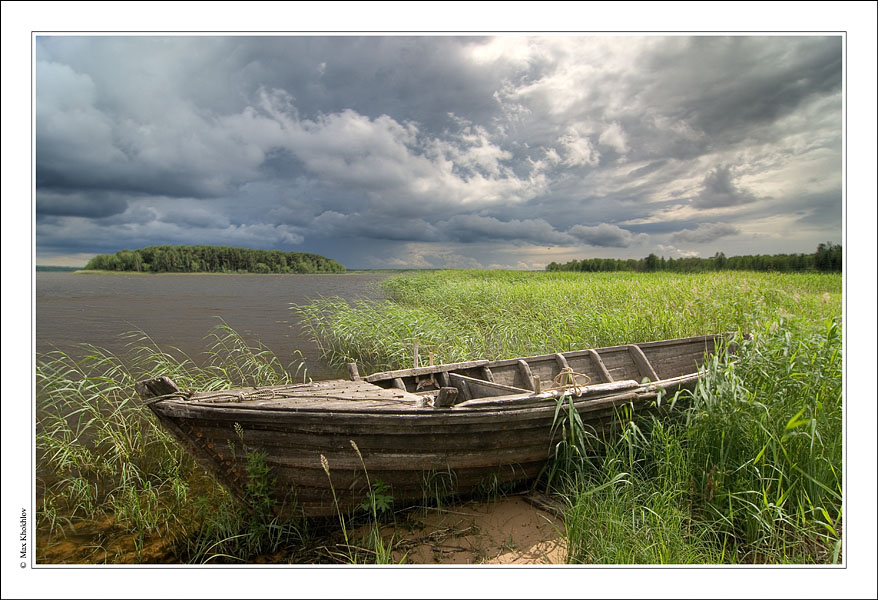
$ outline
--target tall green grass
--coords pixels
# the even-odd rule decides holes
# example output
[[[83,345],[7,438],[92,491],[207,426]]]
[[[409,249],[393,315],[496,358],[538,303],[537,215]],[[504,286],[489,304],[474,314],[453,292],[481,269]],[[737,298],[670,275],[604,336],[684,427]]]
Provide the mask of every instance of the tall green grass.
[[[687,407],[678,420],[667,422],[652,416],[640,419],[619,414],[619,437],[606,441],[568,433],[560,444],[563,473],[553,488],[568,499],[567,530],[570,562],[679,563],[834,563],[840,559],[842,511],[842,451],[841,342],[838,318],[826,318],[823,329],[795,336],[781,323],[742,341],[736,358],[723,353],[713,357],[696,389],[680,398]]]
[[[338,298],[324,298],[307,305],[292,307],[333,364],[356,361],[367,371],[411,367],[413,342],[418,342],[423,365],[431,352],[438,363],[480,358],[495,359],[728,331],[751,331],[783,314],[800,315],[841,314],[841,276],[821,274],[719,273],[702,274],[560,273],[495,271],[441,271],[390,277],[382,283],[388,298],[381,302],[361,301],[350,304]]]
[[[38,357],[36,368],[38,532],[49,541],[69,534],[78,524],[109,520],[133,537],[138,553],[149,536],[182,541],[191,547],[183,552],[201,560],[211,556],[207,549],[214,545],[217,554],[229,554],[230,544],[220,542],[235,536],[238,541],[250,535],[246,545],[234,544],[232,550],[249,555],[264,549],[257,527],[265,520],[265,509],[257,516],[241,511],[218,485],[204,474],[136,398],[133,387],[136,381],[158,373],[170,376],[182,389],[212,390],[247,385],[286,384],[305,377],[301,367],[286,367],[261,344],[252,345],[223,323],[209,334],[206,362],[200,367],[179,350],[162,351],[143,333],[129,334],[130,352],[123,358],[95,346],[82,346],[82,357],[57,350]]]
[[[682,410],[670,421],[620,410],[616,436],[604,441],[588,433],[575,412],[560,403],[555,423],[564,433],[542,482],[568,502],[565,521],[569,562],[618,563],[831,563],[840,560],[842,512],[842,396],[841,279],[840,275],[748,273],[680,274],[459,272],[412,274],[385,280],[386,301],[349,304],[334,297],[296,308],[331,362],[357,361],[367,369],[410,367],[413,342],[439,362],[484,358],[502,358],[728,331],[739,332],[737,355],[719,354],[708,363],[696,391],[674,400]]]

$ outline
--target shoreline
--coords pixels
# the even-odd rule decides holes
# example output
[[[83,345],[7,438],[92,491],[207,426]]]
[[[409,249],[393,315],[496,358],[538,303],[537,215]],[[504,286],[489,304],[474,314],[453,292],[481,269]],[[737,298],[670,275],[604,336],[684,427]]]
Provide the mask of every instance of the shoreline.
[[[368,273],[373,271],[361,271],[329,272],[299,273],[268,273],[246,272],[206,272],[202,271],[196,272],[155,272],[133,271],[119,271],[101,270],[80,269],[69,272],[74,274],[85,275],[127,275],[150,276],[179,275],[217,275],[221,276],[234,275],[281,276],[322,275],[346,275]],[[50,271],[39,271],[42,272],[52,272]]]

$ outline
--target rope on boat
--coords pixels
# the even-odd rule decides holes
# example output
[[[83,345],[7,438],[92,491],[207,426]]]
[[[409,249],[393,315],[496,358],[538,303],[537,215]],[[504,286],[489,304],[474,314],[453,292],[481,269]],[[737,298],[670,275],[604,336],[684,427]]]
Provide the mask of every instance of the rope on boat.
[[[144,401],[144,405],[150,405],[163,400],[174,399],[178,399],[187,400],[190,398],[190,394],[187,392],[180,391],[171,393],[152,397]]]
[[[557,389],[565,391],[572,390],[574,395],[581,395],[581,387],[588,386],[591,382],[591,378],[587,374],[576,372],[570,367],[565,367],[552,379],[552,386],[546,389]],[[584,378],[584,382],[578,382],[577,378]]]

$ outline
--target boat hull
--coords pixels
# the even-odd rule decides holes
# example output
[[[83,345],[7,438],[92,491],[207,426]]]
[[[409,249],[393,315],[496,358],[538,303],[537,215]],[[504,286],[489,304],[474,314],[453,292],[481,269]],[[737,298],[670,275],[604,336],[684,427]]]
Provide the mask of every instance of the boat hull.
[[[691,338],[686,349],[693,359],[679,375],[662,366],[664,374],[673,376],[651,381],[625,380],[522,391],[518,387],[492,382],[497,394],[472,398],[461,392],[461,402],[454,406],[436,407],[424,402],[430,391],[420,395],[397,386],[416,387],[418,376],[407,378],[402,370],[374,380],[316,382],[304,385],[245,389],[188,397],[165,378],[166,388],[145,382],[138,383],[138,391],[161,422],[214,478],[245,502],[254,463],[267,465],[275,502],[286,512],[299,510],[314,518],[352,511],[366,500],[371,487],[380,481],[397,506],[432,502],[438,498],[484,491],[535,479],[547,463],[562,435],[558,403],[571,401],[586,428],[601,437],[611,433],[620,419],[629,418],[625,406],[638,413],[663,410],[667,402],[655,402],[660,393],[667,398],[682,389],[694,387],[698,379],[698,367],[715,348],[715,339],[699,338],[701,355],[693,354]],[[485,372],[482,366],[441,372],[447,374]],[[510,360],[487,363],[495,373],[503,373],[504,364]],[[476,389],[466,374],[459,381],[469,381],[468,390]],[[535,371],[543,367],[532,361]]]

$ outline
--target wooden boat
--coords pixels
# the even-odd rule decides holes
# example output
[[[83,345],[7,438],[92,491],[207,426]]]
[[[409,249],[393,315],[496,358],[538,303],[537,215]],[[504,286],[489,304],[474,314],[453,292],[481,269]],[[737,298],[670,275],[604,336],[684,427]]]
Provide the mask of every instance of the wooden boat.
[[[636,410],[655,409],[657,395],[693,387],[706,357],[715,352],[725,335],[709,335],[495,361],[482,360],[451,364],[429,365],[360,377],[356,365],[348,365],[351,379],[201,393],[183,392],[166,376],[136,383],[138,393],[168,431],[221,483],[247,501],[247,453],[262,453],[274,484],[274,497],[281,506],[298,506],[307,516],[326,516],[354,509],[365,500],[370,484],[381,481],[398,506],[450,494],[465,494],[496,485],[536,479],[562,433],[554,426],[559,398],[569,398],[585,425],[601,433],[613,423],[619,408],[628,404]]]

